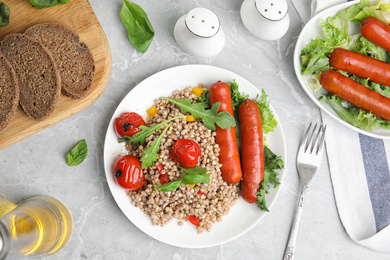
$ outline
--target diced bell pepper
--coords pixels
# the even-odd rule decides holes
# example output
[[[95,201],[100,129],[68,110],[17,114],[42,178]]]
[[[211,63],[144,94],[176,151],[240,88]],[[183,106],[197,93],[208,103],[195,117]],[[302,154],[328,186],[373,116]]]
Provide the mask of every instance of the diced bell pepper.
[[[150,118],[151,118],[155,115],[157,114],[157,109],[155,105],[152,106],[152,107],[147,110],[147,113]]]

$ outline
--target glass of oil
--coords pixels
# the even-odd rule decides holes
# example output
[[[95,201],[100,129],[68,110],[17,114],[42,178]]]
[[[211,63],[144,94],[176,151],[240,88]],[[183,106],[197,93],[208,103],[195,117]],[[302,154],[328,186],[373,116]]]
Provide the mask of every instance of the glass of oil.
[[[28,255],[41,256],[55,253],[64,247],[69,240],[72,230],[72,220],[69,212],[65,206],[59,201],[53,198],[44,196],[37,196],[26,199],[17,205],[1,197],[0,198],[0,260],[4,260],[7,255],[10,257],[18,255]]]

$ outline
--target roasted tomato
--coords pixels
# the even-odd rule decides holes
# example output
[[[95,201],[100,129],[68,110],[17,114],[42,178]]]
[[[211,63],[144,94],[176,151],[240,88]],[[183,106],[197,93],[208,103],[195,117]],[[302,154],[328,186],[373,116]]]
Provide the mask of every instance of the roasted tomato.
[[[178,139],[173,145],[170,150],[170,157],[174,162],[178,163],[181,167],[186,168],[192,168],[196,166],[200,161],[201,155],[201,151],[199,146],[195,141],[188,139]]]
[[[113,174],[116,183],[123,188],[130,191],[137,190],[145,185],[146,181],[143,172],[141,168],[141,162],[137,157],[129,155],[125,155],[118,159],[115,165]]]
[[[138,127],[141,125],[145,125],[145,122],[142,117],[138,114],[134,112],[126,112],[121,114],[121,116],[116,118],[114,123],[114,127],[115,131],[119,138],[121,138],[124,136],[129,136],[129,137],[142,130]]]

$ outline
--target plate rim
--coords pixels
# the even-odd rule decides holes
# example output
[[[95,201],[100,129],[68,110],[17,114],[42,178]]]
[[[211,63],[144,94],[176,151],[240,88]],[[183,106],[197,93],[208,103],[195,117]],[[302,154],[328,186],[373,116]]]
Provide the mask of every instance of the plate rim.
[[[237,74],[226,69],[210,65],[194,64],[187,65],[180,65],[171,67],[157,72],[147,77],[130,90],[117,105],[113,113],[109,124],[107,130],[104,143],[103,159],[105,175],[110,192],[119,208],[132,224],[147,235],[163,243],[173,246],[185,248],[207,248],[223,244],[233,240],[241,236],[251,229],[261,221],[268,212],[258,211],[260,213],[255,222],[250,225],[244,230],[236,235],[208,245],[199,245],[201,246],[186,244],[176,243],[164,241],[147,231],[138,223],[134,222],[128,214],[128,210],[124,204],[120,202],[113,189],[119,190],[117,186],[113,181],[112,174],[108,169],[112,166],[107,166],[106,155],[106,151],[107,141],[112,133],[112,125],[115,115],[119,113],[118,110],[126,98],[135,90],[137,91],[140,88],[154,77],[160,77],[163,75],[172,71],[181,70],[190,70],[195,68],[199,70],[206,69],[216,70],[228,74],[234,75],[251,88],[261,95],[261,90],[244,78]],[[281,147],[279,148],[282,152],[280,155],[285,163],[285,168],[278,171],[281,184],[276,188],[271,190],[274,195],[273,201],[268,202],[268,209],[272,208],[279,195],[286,171],[287,151],[285,137],[281,122],[271,104],[270,107],[274,113],[274,116],[278,123],[276,131],[280,133],[279,139],[280,138]],[[130,205],[131,207],[145,215],[146,218],[150,219],[150,216],[144,213],[138,208],[134,206],[129,202],[126,206]],[[209,232],[205,231],[201,236],[213,232],[213,230]],[[225,218],[232,214],[231,211],[222,218]],[[237,206],[238,202],[230,209],[232,210]],[[187,85],[183,85],[180,89],[184,89]],[[156,227],[160,230],[166,227]],[[125,190],[121,189],[124,194],[127,192]],[[170,93],[175,89],[170,88]],[[131,199],[126,195],[129,201],[131,201]],[[167,225],[174,225],[172,222]],[[240,196],[238,200],[243,200]],[[116,155],[111,155],[109,156],[113,157]],[[217,223],[216,222],[213,228],[214,228]],[[255,205],[249,205],[255,207]],[[198,233],[195,230],[194,233]]]
[[[338,122],[350,129],[351,129],[361,134],[376,138],[385,139],[390,139],[390,131],[388,130],[382,129],[371,131],[364,130],[352,125],[345,121],[334,112],[332,107],[325,103],[321,103],[316,97],[309,86],[306,84],[301,75],[300,53],[302,49],[302,45],[308,44],[310,42],[303,42],[302,38],[307,35],[308,28],[315,26],[314,23],[321,19],[334,15],[338,12],[356,3],[357,2],[351,1],[339,4],[326,9],[320,12],[311,18],[305,25],[302,29],[297,39],[294,51],[293,60],[293,64],[295,73],[299,83],[302,88],[308,96],[316,105],[319,108],[333,119]],[[388,132],[388,135],[382,134],[380,132]],[[313,38],[319,35],[313,34],[312,40]]]

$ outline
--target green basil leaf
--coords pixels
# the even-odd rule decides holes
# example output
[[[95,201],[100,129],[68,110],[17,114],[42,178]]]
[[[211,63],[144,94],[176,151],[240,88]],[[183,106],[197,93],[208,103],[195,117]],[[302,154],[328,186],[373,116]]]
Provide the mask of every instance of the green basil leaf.
[[[40,9],[52,7],[61,4],[65,4],[71,1],[72,0],[30,0],[30,2],[36,9]]]
[[[84,161],[88,153],[87,144],[84,138],[72,149],[70,153],[68,153],[66,157],[67,161],[67,164],[70,166],[76,166],[80,164]]]
[[[179,168],[185,172],[187,174],[196,174],[200,175],[208,173],[206,172],[208,171],[204,168],[202,168],[198,166],[196,166],[192,168],[184,168],[179,166]]]
[[[5,3],[1,2],[0,3],[0,27],[6,27],[9,23],[10,14],[10,10],[8,6]]]
[[[164,130],[158,138],[153,142],[152,143],[150,147],[144,151],[144,156],[140,159],[141,163],[142,161],[141,168],[144,169],[151,166],[157,161],[158,157],[158,153],[160,149],[160,144],[163,137],[168,129],[171,125],[170,123]]]
[[[181,176],[181,178],[184,184],[193,185],[199,183],[210,183],[210,178],[208,174],[206,169],[196,166],[196,167],[188,169],[187,169],[180,167],[185,173],[185,174]]]
[[[130,41],[141,53],[145,53],[149,47],[154,37],[155,32],[150,22],[146,13],[141,7],[136,4],[126,0],[123,0],[122,8],[120,14],[121,19],[123,24],[125,25],[128,30],[128,36]]]
[[[176,190],[182,183],[182,181],[181,180],[178,180],[174,181],[160,185],[154,185],[154,187],[158,190],[162,192],[168,192]]]

